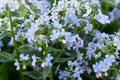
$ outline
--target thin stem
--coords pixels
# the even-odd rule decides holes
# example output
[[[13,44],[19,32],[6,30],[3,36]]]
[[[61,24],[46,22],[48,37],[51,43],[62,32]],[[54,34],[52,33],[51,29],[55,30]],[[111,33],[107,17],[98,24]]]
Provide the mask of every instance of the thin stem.
[[[24,80],[23,73],[22,75],[23,70],[21,68],[20,70],[20,76],[21,80]]]
[[[112,71],[113,69],[114,74],[113,72],[114,76],[114,80],[116,80],[117,76],[117,71],[116,64],[114,64],[114,68],[110,68]]]
[[[62,54],[63,50],[64,50],[65,46],[63,48],[56,59],[53,63],[53,64],[59,59]],[[49,78],[50,76],[50,80],[53,80],[52,68],[51,67],[51,72]]]
[[[8,8],[8,16],[10,21],[11,33],[12,33],[13,41],[15,49],[16,56],[19,61],[19,56],[17,47],[17,43],[15,39],[15,33],[13,25],[13,22],[11,16],[10,10]],[[20,70],[20,74],[21,80],[24,80],[24,78],[22,74],[22,67]]]
[[[51,67],[50,79],[51,80],[53,80],[52,68]]]
[[[18,53],[17,44],[15,38],[15,34],[13,26],[12,18],[11,17],[10,10],[8,10],[8,15],[10,22],[11,31],[13,39],[14,47],[15,47],[15,51],[17,58],[19,58],[18,55],[19,57]]]
[[[53,64],[59,59],[62,54],[63,50],[64,50],[65,46],[63,48],[56,59],[53,63]]]
[[[117,74],[117,70],[118,69],[114,68],[114,80],[116,80]]]

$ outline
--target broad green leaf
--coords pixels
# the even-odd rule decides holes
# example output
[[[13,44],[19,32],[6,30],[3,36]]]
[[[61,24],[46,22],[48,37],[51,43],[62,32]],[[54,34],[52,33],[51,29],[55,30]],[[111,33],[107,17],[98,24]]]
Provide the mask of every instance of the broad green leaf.
[[[12,54],[4,52],[0,52],[0,62],[3,62],[14,61],[14,56]]]
[[[116,5],[114,3],[114,0],[100,0],[102,1],[112,5]]]
[[[30,71],[26,72],[23,72],[23,74],[28,76],[32,78],[37,80],[37,79],[41,80],[42,78],[42,77],[41,73],[34,71]]]
[[[60,58],[55,62],[60,62],[58,63],[62,62],[66,62],[70,60],[73,60],[74,58],[75,57],[71,57],[69,58]]]
[[[51,71],[51,67],[45,67],[43,70],[43,78],[46,79],[49,75]]]
[[[8,68],[7,64],[8,63],[2,63],[0,67],[0,80],[8,80],[8,72],[7,69],[8,71],[7,66]]]
[[[0,67],[0,80],[19,80],[20,77],[18,71],[16,71],[14,64],[13,66],[14,62],[5,62],[1,64]]]

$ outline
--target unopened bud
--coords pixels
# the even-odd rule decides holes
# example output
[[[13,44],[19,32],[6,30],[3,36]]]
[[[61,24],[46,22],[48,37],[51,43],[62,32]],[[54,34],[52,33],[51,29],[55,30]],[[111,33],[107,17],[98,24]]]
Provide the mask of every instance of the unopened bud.
[[[62,43],[65,44],[68,42],[66,40],[62,40]]]
[[[41,46],[40,48],[39,46],[38,51],[41,52],[42,50]]]

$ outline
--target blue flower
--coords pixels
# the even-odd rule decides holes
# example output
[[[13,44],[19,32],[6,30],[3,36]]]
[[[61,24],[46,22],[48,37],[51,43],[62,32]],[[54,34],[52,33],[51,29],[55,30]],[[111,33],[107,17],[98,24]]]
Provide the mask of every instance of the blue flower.
[[[93,68],[96,73],[105,72],[107,72],[112,65],[115,61],[115,56],[111,55],[106,55],[105,59],[103,61],[101,60],[100,62],[96,62],[96,64],[93,64]]]
[[[113,45],[117,47],[118,50],[120,50],[120,40],[117,36],[115,37],[113,43],[114,41]]]
[[[0,41],[0,47],[3,47],[3,43],[4,42]]]
[[[84,28],[86,34],[88,34],[88,32],[92,31],[93,26],[91,25],[93,24],[86,24],[86,26]]]
[[[21,61],[26,60],[27,60],[29,59],[29,55],[20,54],[20,59]]]
[[[52,30],[52,35],[50,35],[51,42],[52,41],[54,41],[60,37],[60,31],[54,30]]]
[[[78,66],[78,67],[75,68],[73,76],[75,78],[80,78],[80,74],[84,73],[83,72],[82,68]]]
[[[36,55],[32,55],[32,60],[33,60],[31,64],[34,68],[36,66],[36,62],[38,58],[39,59],[41,58],[34,56]]]
[[[47,66],[51,67],[52,65],[51,60],[52,62],[53,58],[49,53],[45,59],[45,66]]]
[[[99,9],[99,12],[96,16],[95,14],[95,19],[99,22],[103,24],[110,23],[109,17],[106,15],[102,14],[102,13]]]
[[[54,24],[52,25],[58,29],[61,29],[62,27],[62,23],[61,25],[58,21],[55,21],[51,24]]]
[[[14,65],[16,66],[16,70],[20,70],[20,65],[17,59],[15,59],[15,61]]]
[[[64,70],[65,71],[60,71],[59,74],[60,75],[59,78],[61,80],[67,80],[66,76],[67,78],[69,76],[68,72]]]

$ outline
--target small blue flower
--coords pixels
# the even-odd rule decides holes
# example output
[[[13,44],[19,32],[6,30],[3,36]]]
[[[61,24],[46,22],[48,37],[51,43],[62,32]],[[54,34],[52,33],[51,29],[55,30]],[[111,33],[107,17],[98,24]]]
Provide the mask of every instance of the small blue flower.
[[[83,72],[82,68],[78,66],[78,67],[75,68],[73,76],[75,78],[80,78],[80,74],[84,73]]]
[[[50,35],[51,42],[52,41],[54,41],[60,37],[60,31],[54,30],[52,30],[52,35]]]
[[[32,55],[32,60],[33,60],[31,64],[34,68],[36,66],[36,62],[38,58],[39,59],[41,58],[34,56],[36,55]]]
[[[49,53],[45,59],[45,66],[47,66],[51,67],[52,65],[51,60],[52,62],[53,58]]]
[[[17,59],[15,59],[15,61],[14,65],[16,66],[16,70],[20,70],[20,65]]]
[[[4,42],[0,41],[0,47],[3,47],[3,43]]]
[[[20,54],[20,59],[21,61],[26,60],[27,60],[29,59],[29,55]]]
[[[106,15],[102,14],[102,13],[99,9],[99,12],[96,16],[95,14],[95,19],[99,22],[103,24],[110,23],[109,17]]]
[[[61,25],[58,21],[54,21],[54,23],[52,23],[54,27],[58,28],[56,29],[61,29],[62,27],[62,23]]]
[[[68,72],[64,70],[65,71],[60,71],[59,74],[60,75],[59,78],[61,80],[67,80],[66,76],[67,78],[69,76]]]
[[[88,34],[88,32],[92,31],[93,26],[91,25],[93,24],[86,24],[86,26],[84,28],[86,34]]]

